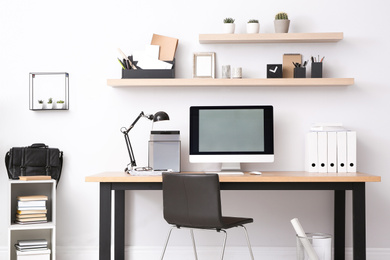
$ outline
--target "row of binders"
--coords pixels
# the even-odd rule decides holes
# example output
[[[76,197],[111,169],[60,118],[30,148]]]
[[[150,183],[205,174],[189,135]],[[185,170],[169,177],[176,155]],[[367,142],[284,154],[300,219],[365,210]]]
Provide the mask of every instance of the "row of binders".
[[[337,173],[356,172],[356,131],[312,131],[307,134],[306,141],[306,155],[305,170],[309,172],[332,173]]]

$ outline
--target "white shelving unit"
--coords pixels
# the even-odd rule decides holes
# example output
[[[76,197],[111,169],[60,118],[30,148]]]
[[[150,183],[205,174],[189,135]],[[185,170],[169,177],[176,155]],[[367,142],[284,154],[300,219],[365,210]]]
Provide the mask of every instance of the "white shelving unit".
[[[16,250],[14,246],[17,242],[17,240],[42,239],[46,239],[48,242],[48,247],[51,251],[51,260],[56,260],[56,180],[51,180],[29,181],[9,180],[9,209],[8,222],[9,226],[8,231],[8,242],[9,260],[16,260]],[[44,195],[48,196],[48,201],[46,202],[48,223],[39,224],[15,224],[17,204],[17,196],[29,196],[31,195]]]

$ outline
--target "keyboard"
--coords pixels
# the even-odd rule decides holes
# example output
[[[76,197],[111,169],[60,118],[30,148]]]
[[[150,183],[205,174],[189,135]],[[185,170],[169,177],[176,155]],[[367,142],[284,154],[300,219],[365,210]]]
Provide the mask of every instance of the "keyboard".
[[[137,176],[161,176],[163,172],[164,171],[131,171],[130,173],[129,171],[130,175]]]
[[[204,172],[207,174],[211,174],[226,175],[241,175],[245,174],[243,172],[235,171],[221,171],[219,172]]]

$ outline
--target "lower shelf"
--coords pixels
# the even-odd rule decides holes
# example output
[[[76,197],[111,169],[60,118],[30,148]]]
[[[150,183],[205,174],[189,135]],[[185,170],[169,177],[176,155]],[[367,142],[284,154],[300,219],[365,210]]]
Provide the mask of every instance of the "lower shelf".
[[[9,228],[9,257],[10,260],[17,260],[15,245],[18,240],[27,240],[40,239],[44,239],[48,241],[48,247],[51,251],[51,260],[56,260],[56,231],[54,225],[43,227],[41,224],[36,226],[41,228],[31,229],[20,229],[14,230]],[[34,225],[29,225],[32,226]]]
[[[175,78],[171,79],[107,79],[107,85],[114,87],[148,86],[158,86],[162,87],[177,86],[199,86],[197,87],[206,86],[238,86],[236,87],[245,86],[314,86],[346,86],[354,84],[354,78],[276,78],[272,79],[268,78],[260,78],[228,79],[196,78],[190,79]]]

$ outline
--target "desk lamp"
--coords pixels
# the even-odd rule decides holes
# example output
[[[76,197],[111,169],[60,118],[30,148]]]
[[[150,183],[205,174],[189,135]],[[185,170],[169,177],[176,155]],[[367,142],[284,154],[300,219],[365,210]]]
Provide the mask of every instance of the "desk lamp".
[[[134,168],[137,166],[136,163],[135,158],[130,141],[128,134],[129,132],[135,125],[141,117],[144,117],[155,122],[169,120],[169,116],[166,112],[160,111],[154,114],[145,115],[143,111],[142,111],[132,124],[127,128],[123,127],[120,130],[124,135],[130,159],[130,162],[124,171],[128,173],[133,170],[144,171],[149,171],[153,169],[150,167],[142,167]]]

